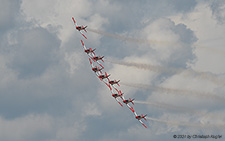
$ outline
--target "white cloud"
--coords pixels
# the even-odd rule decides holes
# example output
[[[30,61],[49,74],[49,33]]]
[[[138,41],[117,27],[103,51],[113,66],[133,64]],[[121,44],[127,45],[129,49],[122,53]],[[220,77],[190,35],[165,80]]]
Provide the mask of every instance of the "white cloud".
[[[12,27],[16,18],[16,16],[18,16],[20,1],[18,0],[14,0],[10,1],[6,0],[0,0],[1,5],[0,6],[0,32],[1,32]]]
[[[71,141],[79,138],[80,135],[85,131],[86,127],[86,126],[83,122],[77,123],[75,122],[74,124],[70,125],[61,125],[61,127],[59,127],[56,131],[56,136],[55,140],[59,140],[58,141],[62,140],[66,140],[70,141],[71,139]]]
[[[31,1],[23,0],[22,7],[23,11],[27,17],[27,20],[30,21],[35,20],[39,24],[44,27],[48,27],[50,25],[54,27],[58,27],[59,33],[58,35],[61,40],[63,45],[66,42],[72,37],[70,36],[76,36],[73,38],[78,38],[81,36],[78,34],[74,35],[75,30],[74,25],[71,18],[74,17],[78,25],[83,25],[89,23],[88,26],[93,26],[96,28],[100,27],[104,23],[104,19],[100,16],[97,14],[93,13],[93,3],[92,3],[87,0],[80,0],[72,1],[74,0],[58,1],[54,1],[50,0],[46,1]],[[89,38],[92,39],[93,36]],[[35,5],[35,7],[32,6]]]
[[[156,65],[161,65],[165,67],[186,68],[190,66],[200,71],[208,71],[214,73],[224,66],[221,61],[223,60],[222,56],[218,57],[216,62],[210,66],[208,65],[216,54],[209,54],[213,57],[211,57],[202,50],[198,49],[199,42],[202,41],[207,40],[214,36],[215,37],[224,36],[223,26],[217,24],[217,23],[210,13],[211,11],[206,3],[199,3],[194,11],[192,11],[187,14],[179,13],[178,16],[170,16],[171,19],[163,18],[153,21],[142,30],[142,37],[146,37],[150,40],[151,44],[147,47],[143,45],[136,45],[139,47],[133,48],[132,46],[133,54],[124,58],[129,62],[137,62]],[[208,93],[214,93],[216,89],[220,88],[220,86],[204,80],[204,78],[193,76],[187,77],[187,74],[183,73],[169,75],[167,74],[160,74],[156,77],[150,72],[145,72],[128,67],[125,69],[121,66],[115,65],[113,69],[109,70],[124,80],[130,82],[140,82],[140,80],[145,84],[150,83],[165,87],[192,90]],[[147,98],[152,101],[154,100],[172,104],[183,105],[188,107],[192,107],[197,110],[205,110],[209,107],[208,113],[210,113],[222,105],[209,98],[208,99],[190,96],[182,97],[178,97],[175,95],[164,95],[159,92],[152,92],[152,95]],[[171,119],[169,110],[163,115],[169,117],[166,121],[172,121],[178,117],[181,118],[176,120],[181,122],[185,119],[191,123],[197,122],[203,120],[201,118],[186,116],[181,117],[177,112]],[[192,130],[188,128],[181,128],[170,130],[169,131],[170,125],[165,132],[158,131],[155,133],[165,134],[169,132],[177,132],[182,129],[186,132],[190,132]],[[159,119],[163,118],[162,112],[157,112],[148,108],[149,112],[153,115],[158,115]],[[223,123],[223,120],[218,119],[211,124]],[[197,45],[197,49],[193,53],[194,43],[198,40]],[[223,43],[222,39],[218,41],[222,44],[218,44],[222,47]],[[195,129],[196,133],[202,132],[200,129]],[[224,73],[224,70],[220,69],[220,73]],[[214,131],[218,129],[217,128],[208,130]],[[136,92],[136,90],[132,90],[132,94]],[[219,110],[219,113],[223,113],[223,110]],[[205,65],[205,69],[200,65]],[[215,95],[220,95],[220,93],[215,93]],[[198,54],[204,55],[204,58]],[[128,49],[129,45],[125,44]],[[216,26],[216,30],[212,28]],[[215,45],[215,41],[211,44]],[[211,121],[214,118],[210,118]]]
[[[76,139],[85,131],[86,127],[82,120],[78,122],[71,122],[69,124],[66,118],[57,118],[50,116],[46,114],[42,115],[32,114],[30,114],[23,117],[19,117],[15,119],[12,119],[8,120],[1,117],[0,120],[0,126],[1,124],[0,130],[0,134],[1,140],[16,140],[20,141],[29,140],[72,140]]]
[[[52,125],[53,119],[47,115],[27,115],[27,116],[19,118],[17,118],[13,120],[8,120],[1,118],[0,119],[0,134],[1,140],[16,140],[20,141],[27,140],[37,140],[34,138],[39,138],[42,136],[48,135],[53,129]]]
[[[82,109],[84,116],[84,117],[87,116],[101,116],[102,113],[100,112],[98,107],[97,107],[95,103],[88,103],[84,106],[86,107],[83,107],[83,111]]]
[[[13,60],[11,65],[10,63],[10,66],[19,72],[20,77],[24,77],[28,76],[28,77],[32,76],[41,75],[46,69],[49,65],[54,64],[55,61],[57,64],[58,55],[57,53],[60,45],[60,41],[55,37],[49,33],[49,32],[42,28],[33,28],[35,29],[22,30],[18,31],[17,37],[18,43],[16,44],[17,48],[14,49],[17,50],[12,52]]]
[[[183,15],[179,14],[172,17],[170,18],[173,20],[177,23],[181,23],[185,24],[189,28],[194,31],[195,34],[198,39],[198,41],[196,44],[195,54],[197,57],[197,61],[193,66],[194,69],[201,71],[208,71],[210,72],[219,74],[224,73],[225,67],[224,69],[224,65],[221,65],[224,59],[224,47],[223,49],[224,43],[224,33],[225,29],[223,23],[219,24],[214,15],[220,13],[215,10],[216,9],[220,8],[218,7],[214,7],[214,14],[213,16],[212,14],[212,10],[209,3],[199,3],[193,12]],[[218,6],[220,5],[220,2],[218,2]]]
[[[112,97],[108,88],[98,80],[90,69],[89,63],[85,53],[81,52],[82,48],[80,41],[81,37],[74,27],[71,17],[74,16],[78,23],[92,28],[130,36],[155,41],[149,45],[143,44],[123,42],[116,40],[112,40],[90,32],[86,33],[89,39],[85,41],[86,47],[97,48],[96,53],[108,57],[122,58],[126,61],[137,62],[168,67],[192,68],[202,71],[208,71],[212,73],[224,73],[224,68],[222,64],[224,57],[223,53],[216,50],[222,50],[224,33],[223,22],[217,22],[223,18],[223,5],[207,2],[199,2],[197,6],[195,1],[170,1],[149,1],[145,3],[134,1],[127,2],[102,0],[92,2],[87,0],[45,1],[35,1],[22,0],[21,10],[23,14],[19,12],[19,1],[15,5],[3,0],[0,11],[8,7],[14,9],[0,15],[0,28],[4,28],[4,31],[0,31],[1,46],[0,61],[0,74],[1,116],[0,121],[1,139],[16,140],[69,140],[104,140],[108,139],[115,140],[150,140],[165,140],[173,134],[181,132],[193,133],[208,132],[213,130],[204,131],[197,129],[165,125],[164,123],[149,121],[148,130],[144,129],[135,119],[129,109],[121,108]],[[138,90],[120,85],[121,90],[125,92],[125,98],[134,97],[138,100],[142,99],[146,100],[159,101],[178,106],[191,106],[199,110],[205,110],[209,116],[202,117],[179,114],[173,111],[163,111],[142,105],[134,104],[138,113],[148,113],[152,117],[162,120],[175,120],[180,121],[208,123],[218,114],[224,118],[224,105],[207,100],[208,104],[201,99],[190,97],[179,97],[172,95],[161,95],[159,91]],[[137,69],[105,63],[106,71],[111,74],[111,79],[121,79],[121,82],[136,82],[159,86],[208,92],[223,96],[224,88],[194,76],[187,77],[185,72],[169,74]],[[216,118],[212,123],[223,124],[224,122]],[[192,48],[197,39],[197,48]],[[20,15],[20,19],[15,18],[16,13]],[[217,48],[203,49],[204,46]]]

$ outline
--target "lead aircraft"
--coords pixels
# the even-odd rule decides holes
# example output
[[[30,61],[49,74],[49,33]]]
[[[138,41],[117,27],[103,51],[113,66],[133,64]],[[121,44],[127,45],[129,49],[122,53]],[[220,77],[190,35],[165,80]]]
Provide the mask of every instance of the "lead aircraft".
[[[80,31],[83,30],[86,32],[88,32],[86,30],[87,26],[83,26],[82,24],[82,26],[78,26],[73,16],[72,19],[74,23],[76,28],[80,33],[83,37],[87,39],[87,37]]]

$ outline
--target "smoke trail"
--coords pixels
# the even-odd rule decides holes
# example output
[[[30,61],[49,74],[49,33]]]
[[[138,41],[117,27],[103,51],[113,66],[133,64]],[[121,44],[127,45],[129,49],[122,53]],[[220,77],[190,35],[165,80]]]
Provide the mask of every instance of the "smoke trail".
[[[178,45],[183,46],[184,44],[176,42],[168,41],[151,40],[147,39],[136,38],[128,37],[116,34],[110,33],[109,33],[102,31],[96,29],[88,28],[88,31],[99,34],[105,36],[121,40],[131,42],[141,43],[148,44],[168,45],[172,46],[173,45]],[[218,49],[213,48],[213,49],[208,47],[196,44],[193,46],[197,46],[195,47],[208,50],[218,53],[222,53],[225,54],[225,51],[224,50]]]
[[[204,46],[199,45],[195,45],[196,47],[196,49],[201,49],[209,51],[207,52],[211,54],[212,52],[221,54],[225,54],[225,51],[221,49],[216,48],[212,48]]]
[[[165,109],[174,110],[180,111],[182,112],[195,114],[202,115],[206,114],[206,112],[200,112],[189,108],[176,106],[168,104],[156,102],[154,102],[146,101],[148,102],[144,101],[138,101],[136,100],[133,102],[141,104],[145,104],[154,106]]]
[[[113,38],[125,41],[131,42],[142,43],[155,44],[159,44],[174,45],[179,43],[174,42],[164,41],[150,40],[146,39],[136,38],[128,37],[116,34],[109,33],[102,31],[94,29],[88,28],[88,31],[96,33],[102,35]]]
[[[204,79],[212,82],[218,85],[220,85],[225,86],[225,80],[222,79],[217,77],[214,75],[209,73],[196,71],[188,69],[178,68],[165,67],[161,66],[146,64],[140,63],[128,62],[120,60],[106,59],[108,62],[116,64],[130,67],[134,67],[140,69],[148,70],[153,71],[159,73],[167,73],[171,74],[184,72],[188,75],[196,76],[202,79]]]
[[[139,68],[140,69],[144,69],[153,71],[158,72],[177,73],[184,72],[184,71],[190,74],[198,77],[204,79],[208,80],[218,85],[220,85],[225,86],[225,80],[223,80],[219,78],[214,75],[209,73],[196,71],[192,70],[189,69],[189,70],[181,68],[171,68],[146,64],[126,62],[120,60],[118,61],[110,59],[107,59],[108,61],[109,62],[121,65]],[[103,31],[101,31],[94,29],[89,28],[89,31],[106,36],[122,40],[133,42],[142,43],[157,44],[174,45],[178,45],[183,46],[183,44],[174,42],[164,41],[150,40],[146,39],[134,38],[123,36],[115,34],[108,33]],[[201,46],[199,45],[195,45],[199,48],[207,49],[215,51],[222,53],[225,51],[217,49],[213,49],[206,47]]]
[[[144,104],[153,106],[164,109],[173,110],[179,111],[184,113],[188,113],[192,115],[193,115],[193,114],[197,116],[206,117],[215,119],[215,118],[219,119],[223,119],[224,117],[225,116],[209,113],[201,111],[194,110],[189,108],[177,106],[163,103],[156,102],[144,101],[136,101],[138,100],[134,101],[134,103]]]
[[[225,127],[225,125],[220,125],[206,124],[189,123],[185,123],[183,122],[181,123],[173,121],[167,121],[153,118],[149,117],[146,117],[146,119],[147,119],[158,122],[172,125],[181,126],[185,126],[199,128],[213,128],[211,129],[217,128],[224,129]]]
[[[140,84],[130,83],[121,82],[121,85],[125,85],[126,86],[138,88],[145,89],[155,90],[157,91],[169,93],[181,95],[189,95],[198,96],[202,98],[206,98],[215,100],[219,101],[223,103],[225,102],[225,98],[218,96],[212,93],[200,92],[199,91],[187,90],[178,89],[168,88],[157,86],[153,86],[144,84]]]
[[[178,69],[166,67],[154,65],[140,63],[128,62],[120,60],[116,60],[108,58],[106,59],[104,59],[108,62],[115,64],[126,66],[130,67],[134,67],[140,69],[148,70],[160,73],[161,72],[172,73],[176,73],[181,72],[185,69],[181,69],[177,68]]]

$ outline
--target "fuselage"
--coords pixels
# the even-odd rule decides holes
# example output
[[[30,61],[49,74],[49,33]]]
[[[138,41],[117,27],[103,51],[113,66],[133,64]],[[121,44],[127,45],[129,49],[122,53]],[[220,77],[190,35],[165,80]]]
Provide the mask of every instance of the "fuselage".
[[[121,95],[117,94],[112,94],[112,95],[114,98],[121,97]]]
[[[91,69],[95,72],[103,70],[102,69],[95,67]]]

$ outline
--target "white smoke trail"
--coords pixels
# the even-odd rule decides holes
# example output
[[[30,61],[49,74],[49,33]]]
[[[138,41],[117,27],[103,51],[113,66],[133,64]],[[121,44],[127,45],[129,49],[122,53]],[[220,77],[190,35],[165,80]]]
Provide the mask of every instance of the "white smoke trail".
[[[214,114],[201,111],[195,110],[190,108],[178,106],[173,105],[169,104],[162,103],[158,102],[144,101],[139,101],[135,100],[134,103],[144,104],[153,106],[164,109],[173,110],[179,111],[185,113],[185,114],[188,113],[192,115],[208,118],[219,119],[221,120],[224,119],[224,115],[218,114]]]
[[[130,67],[134,67],[140,69],[148,70],[160,73],[164,72],[171,73],[176,73],[181,72],[185,69],[181,69],[177,68],[178,69],[166,67],[154,65],[148,64],[139,63],[129,62],[124,61],[120,60],[116,60],[108,58],[106,59],[104,59],[108,62],[115,64],[126,66]]]
[[[175,68],[159,66],[155,65],[139,63],[129,62],[124,61],[120,60],[106,59],[106,61],[111,63],[125,66],[139,68],[137,69],[141,69],[153,71],[159,73],[172,73],[170,74],[185,72],[188,76],[192,75],[193,76],[197,76],[199,78],[207,80],[212,82],[218,85],[225,86],[225,80],[221,79],[214,75],[209,73],[196,71],[188,69],[179,68]]]
[[[98,30],[96,29],[88,28],[88,31],[99,34],[100,35],[101,35],[117,39],[124,41],[139,43],[144,44],[142,43],[146,44],[150,44],[165,45],[171,46],[174,45],[184,46],[184,44],[176,42],[168,41],[151,40],[147,39],[137,38],[128,37],[116,34],[110,33],[103,31]],[[208,50],[212,52],[225,54],[225,51],[220,49],[210,48],[206,46],[198,45],[200,44],[195,44],[196,48],[198,48]]]
[[[214,128],[220,129],[224,129],[225,127],[225,125],[221,125],[207,124],[203,124],[199,123],[201,124],[195,123],[188,123],[182,122],[182,123],[174,121],[169,121],[158,119],[153,118],[149,117],[146,117],[146,119],[147,119],[158,122],[170,125],[181,126],[193,127],[198,128],[207,128],[216,129]]]
[[[96,29],[88,28],[88,31],[101,35],[117,39],[124,41],[139,43],[149,44],[166,45],[170,46],[175,45],[183,46],[184,44],[176,42],[168,41],[151,40],[147,39],[137,38],[128,37],[116,34],[110,33],[103,31],[98,30]],[[220,49],[210,48],[206,46],[198,45],[200,44],[195,44],[196,48],[198,48],[208,50],[216,53],[220,53],[225,54],[225,51]]]
[[[189,74],[189,75],[196,76],[200,78],[208,80],[218,85],[220,85],[225,86],[225,80],[219,78],[214,75],[209,73],[196,71],[188,69],[178,68],[171,68],[167,67],[159,66],[154,65],[137,63],[131,62],[126,62],[119,60],[106,59],[110,62],[116,64],[127,66],[134,67],[141,69],[149,70],[157,72],[176,73],[185,72]],[[177,45],[184,46],[180,43],[165,41],[150,40],[146,39],[134,38],[123,36],[115,34],[108,33],[103,31],[101,31],[94,29],[89,28],[89,31],[106,36],[122,40],[133,42],[141,43],[158,44],[173,45]],[[207,48],[200,46],[198,46],[198,48],[202,48],[207,49]],[[210,48],[209,48],[209,49],[213,50]],[[220,52],[222,52],[221,50]]]
[[[154,44],[158,44],[173,45],[178,44],[178,43],[166,41],[162,41],[152,40],[137,38],[128,37],[116,34],[109,33],[95,29],[88,28],[88,31],[96,33],[102,35],[113,38],[121,40],[130,42],[143,43]]]
[[[165,109],[180,111],[185,113],[189,113],[193,114],[202,115],[206,114],[206,112],[200,112],[189,108],[177,106],[163,103],[155,102],[154,102],[146,101],[148,102],[144,101],[139,101],[135,100],[134,103],[144,104],[149,105],[155,106],[160,108]]]
[[[223,97],[218,96],[212,93],[201,92],[197,91],[189,90],[178,89],[168,88],[157,86],[153,86],[144,84],[140,84],[130,83],[122,82],[119,84],[131,87],[143,89],[147,89],[154,90],[162,92],[174,94],[188,96],[186,95],[199,96],[197,97],[212,99],[220,102],[223,103],[225,102],[225,98]]]

